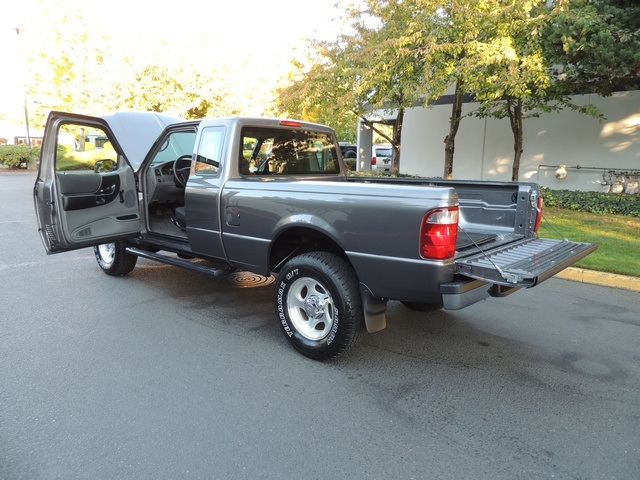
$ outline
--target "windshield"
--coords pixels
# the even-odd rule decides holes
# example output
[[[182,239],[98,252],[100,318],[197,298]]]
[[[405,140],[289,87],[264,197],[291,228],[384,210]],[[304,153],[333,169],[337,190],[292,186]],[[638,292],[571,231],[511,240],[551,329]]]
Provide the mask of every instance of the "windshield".
[[[192,128],[188,131],[176,131],[167,136],[156,153],[151,165],[154,166],[164,163],[168,161],[173,161],[182,156],[191,156],[193,152],[196,134],[195,128]]]
[[[392,152],[391,148],[376,148],[375,151],[375,156],[380,157],[392,157]]]

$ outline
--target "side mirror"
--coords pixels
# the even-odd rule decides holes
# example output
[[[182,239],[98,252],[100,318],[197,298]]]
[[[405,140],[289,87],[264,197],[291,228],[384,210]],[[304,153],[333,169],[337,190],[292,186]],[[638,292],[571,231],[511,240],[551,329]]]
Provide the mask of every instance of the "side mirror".
[[[115,161],[110,159],[103,159],[95,162],[93,169],[95,173],[103,173],[110,172],[116,169],[117,165]]]

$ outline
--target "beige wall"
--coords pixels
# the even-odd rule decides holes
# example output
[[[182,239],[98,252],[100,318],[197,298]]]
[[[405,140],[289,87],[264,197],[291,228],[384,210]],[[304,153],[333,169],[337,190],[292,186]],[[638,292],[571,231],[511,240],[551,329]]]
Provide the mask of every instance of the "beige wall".
[[[524,149],[520,169],[519,181],[534,181],[554,189],[605,190],[602,185],[603,173],[611,169],[640,173],[640,91],[618,93],[606,98],[593,95],[576,96],[575,102],[593,102],[607,118],[601,123],[596,119],[567,110],[524,120]],[[462,120],[456,140],[453,177],[459,179],[510,181],[513,155],[513,139],[508,120],[466,118]],[[448,132],[451,105],[439,105],[431,108],[411,108],[406,111],[402,136],[401,173],[429,176],[442,176],[444,159],[444,138]],[[555,177],[559,165],[567,165],[566,177],[560,181]],[[469,113],[475,104],[465,104],[463,113]]]

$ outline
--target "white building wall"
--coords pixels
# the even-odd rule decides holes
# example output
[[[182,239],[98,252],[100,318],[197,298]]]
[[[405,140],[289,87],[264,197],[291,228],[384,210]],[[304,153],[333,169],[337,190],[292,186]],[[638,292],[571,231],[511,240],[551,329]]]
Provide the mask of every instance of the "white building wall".
[[[520,168],[520,181],[533,181],[555,189],[567,189],[603,191],[602,180],[608,178],[607,172],[614,169],[616,174],[640,174],[640,91],[615,93],[611,98],[592,95],[576,96],[575,102],[593,102],[603,113],[607,120],[602,121],[568,110],[542,115],[538,118],[527,118],[524,123],[524,148]],[[480,119],[473,117],[464,117],[456,137],[453,177],[459,179],[510,181],[513,153],[513,138],[508,119]],[[443,175],[444,159],[444,138],[448,134],[451,104],[423,108],[406,109],[403,128],[400,173],[432,177]],[[560,165],[566,166],[566,177],[560,180],[556,178],[556,171]],[[464,104],[463,113],[469,113],[476,104]]]

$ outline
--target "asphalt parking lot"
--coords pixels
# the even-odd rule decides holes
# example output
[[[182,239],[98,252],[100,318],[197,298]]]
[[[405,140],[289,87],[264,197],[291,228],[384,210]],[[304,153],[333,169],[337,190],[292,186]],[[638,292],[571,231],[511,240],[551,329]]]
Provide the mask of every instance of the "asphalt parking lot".
[[[500,299],[491,299],[457,312],[416,313],[392,301],[387,330],[366,337],[353,354],[332,363],[316,363],[290,349],[278,327],[273,308],[273,284],[267,279],[247,274],[218,279],[142,260],[129,276],[115,279],[100,272],[90,249],[47,257],[38,237],[31,196],[34,174],[0,174],[0,478],[5,479],[233,479],[237,478],[378,479],[636,479],[640,476],[640,302],[635,291],[552,278],[535,288]]]

